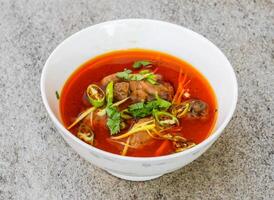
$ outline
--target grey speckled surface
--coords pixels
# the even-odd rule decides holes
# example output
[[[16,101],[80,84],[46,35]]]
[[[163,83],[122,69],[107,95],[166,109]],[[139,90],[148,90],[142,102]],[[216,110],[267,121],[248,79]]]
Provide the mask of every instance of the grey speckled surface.
[[[274,51],[274,0],[215,1],[210,0],[172,1],[83,1],[42,1],[30,0],[26,1],[0,0],[0,116],[0,199],[274,199]],[[78,156],[64,141],[53,126],[46,112],[41,100],[39,86],[41,70],[51,51],[65,38],[83,28],[103,21],[130,17],[158,19],[180,24],[200,33],[210,39],[226,54],[236,71],[239,85],[239,100],[237,110],[231,122],[216,143],[200,158],[182,169],[152,181],[144,182],[130,182],[118,179],[91,165]]]

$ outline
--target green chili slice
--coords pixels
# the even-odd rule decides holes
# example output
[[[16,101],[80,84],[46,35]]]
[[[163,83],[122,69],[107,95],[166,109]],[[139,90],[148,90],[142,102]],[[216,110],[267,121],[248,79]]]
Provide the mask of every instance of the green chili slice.
[[[168,126],[177,124],[178,126],[179,122],[178,119],[176,117],[169,113],[164,111],[160,111],[154,110],[153,113],[153,115],[159,125],[164,126]]]
[[[92,84],[90,85],[89,85],[86,91],[87,96],[90,103],[95,107],[101,107],[104,103],[105,99],[105,95],[103,90],[98,86],[96,84]]]
[[[124,119],[131,119],[132,117],[129,112],[128,109],[125,109],[121,111],[121,117]]]
[[[83,123],[82,123],[79,127],[77,135],[78,138],[91,145],[93,145],[94,141],[94,134],[90,127]]]
[[[113,101],[113,90],[114,84],[112,80],[111,82],[109,82],[106,88],[106,96],[107,106],[112,105]]]
[[[185,116],[188,112],[190,108],[190,103],[184,103],[180,104],[176,106],[173,107],[171,112],[172,112],[173,115],[179,117],[177,118],[181,118]]]

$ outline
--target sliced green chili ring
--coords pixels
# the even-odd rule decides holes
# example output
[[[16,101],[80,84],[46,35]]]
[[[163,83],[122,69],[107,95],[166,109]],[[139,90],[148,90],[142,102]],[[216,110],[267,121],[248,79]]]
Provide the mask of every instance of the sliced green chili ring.
[[[128,109],[125,109],[120,112],[121,113],[121,117],[124,119],[131,119],[132,117],[129,113]]]
[[[177,118],[181,118],[185,116],[189,110],[190,108],[190,103],[184,103],[180,104],[172,108],[172,113],[173,115],[179,117]]]
[[[83,122],[79,127],[77,135],[78,138],[91,145],[93,145],[94,141],[94,134],[90,127],[86,125]]]
[[[126,123],[122,121],[120,124],[120,129],[122,130],[126,128],[127,126],[127,124]]]
[[[100,106],[104,105],[105,98],[105,94],[103,90],[98,86],[96,84],[92,84],[90,85],[89,85],[86,92],[89,102],[95,107],[102,107]]]
[[[153,113],[154,117],[159,125],[163,126],[167,126],[177,124],[179,124],[179,122],[177,118],[173,115],[167,112],[163,111],[154,111]],[[161,119],[162,117],[166,118],[168,119]]]
[[[114,84],[112,80],[111,82],[109,82],[106,88],[106,94],[107,106],[111,105],[113,102],[113,90]]]
[[[188,103],[185,104],[185,109],[180,113],[177,114],[177,117],[180,118],[187,114],[187,112],[188,112],[190,108],[190,104]]]

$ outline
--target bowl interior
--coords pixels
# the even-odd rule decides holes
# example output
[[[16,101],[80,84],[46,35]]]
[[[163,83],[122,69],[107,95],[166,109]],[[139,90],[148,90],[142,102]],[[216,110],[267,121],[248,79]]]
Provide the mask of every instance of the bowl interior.
[[[218,103],[218,115],[215,130],[226,124],[234,111],[237,99],[237,84],[234,72],[230,64],[226,58],[218,48],[202,36],[194,32],[182,27],[164,22],[149,20],[118,20],[104,23],[89,27],[71,36],[58,46],[50,56],[46,63],[43,71],[41,83],[41,87],[44,102],[55,116],[60,123],[62,123],[60,118],[58,101],[55,95],[55,91],[61,91],[65,82],[72,73],[80,65],[91,58],[109,51],[134,48],[141,48],[161,51],[173,55],[190,63],[202,73],[209,81],[215,92]]]

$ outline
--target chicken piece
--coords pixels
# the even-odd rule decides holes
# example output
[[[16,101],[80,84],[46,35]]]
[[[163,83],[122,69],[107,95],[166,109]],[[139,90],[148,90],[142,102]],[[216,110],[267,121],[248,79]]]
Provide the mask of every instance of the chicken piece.
[[[127,82],[117,82],[119,83],[115,83],[114,86],[114,98],[119,101],[124,99],[128,97],[129,93],[129,83]]]

